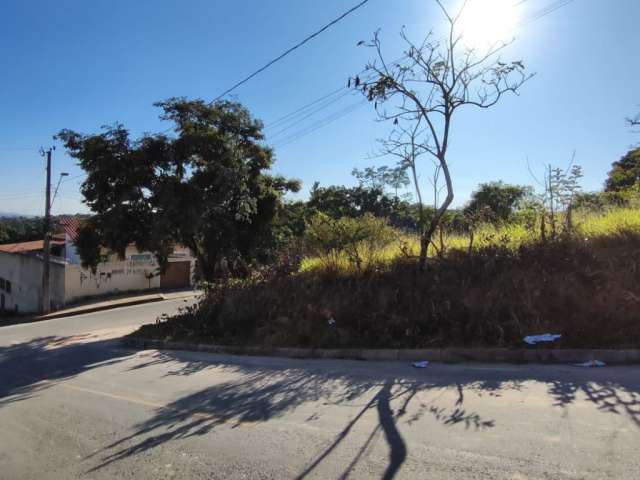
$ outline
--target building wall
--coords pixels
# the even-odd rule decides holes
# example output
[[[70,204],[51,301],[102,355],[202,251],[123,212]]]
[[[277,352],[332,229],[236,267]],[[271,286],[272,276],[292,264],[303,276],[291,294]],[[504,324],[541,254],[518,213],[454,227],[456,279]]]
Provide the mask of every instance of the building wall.
[[[65,234],[65,257],[68,262],[72,264],[80,264],[81,260],[79,254],[77,253],[77,249],[75,245],[68,234]]]
[[[0,252],[0,278],[11,282],[11,293],[6,292],[6,288],[0,292],[5,297],[5,310],[20,313],[35,313],[39,311],[42,286],[42,273],[43,263],[40,258],[32,255]],[[65,299],[64,289],[65,273],[64,264],[54,261],[51,265],[50,271],[51,293],[50,291],[52,309],[64,307]]]
[[[95,273],[76,264],[70,264],[66,265],[65,284],[65,299],[67,304],[88,297],[115,294],[122,292],[160,288],[160,278],[157,274],[157,264],[152,256],[146,261],[138,257],[131,257],[127,260],[112,260],[99,264]]]
[[[157,262],[151,254],[138,252],[134,247],[128,247],[123,261],[115,255],[110,255],[107,262],[99,264],[95,274],[89,270],[82,268],[80,264],[66,263],[59,259],[52,259],[50,276],[51,282],[51,309],[55,310],[86,298],[135,291],[142,291],[160,288],[160,276]],[[0,252],[0,278],[11,281],[11,293],[0,289],[0,295],[4,296],[5,310],[23,313],[35,313],[39,311],[42,286],[42,272],[43,262],[38,256],[32,255]],[[195,261],[188,250],[179,249],[168,261],[189,261],[191,265],[191,281],[193,285],[195,272]]]

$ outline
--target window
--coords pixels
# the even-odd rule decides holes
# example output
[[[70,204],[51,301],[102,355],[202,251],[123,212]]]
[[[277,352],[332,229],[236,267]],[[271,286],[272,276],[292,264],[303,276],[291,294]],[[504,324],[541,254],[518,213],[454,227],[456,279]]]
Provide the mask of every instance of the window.
[[[5,288],[6,292],[10,294],[11,292],[11,282],[7,280],[5,282]]]
[[[150,262],[152,259],[151,254],[135,254],[131,255],[130,260],[133,262],[139,263]]]
[[[5,279],[0,277],[0,290],[4,290],[5,288]]]

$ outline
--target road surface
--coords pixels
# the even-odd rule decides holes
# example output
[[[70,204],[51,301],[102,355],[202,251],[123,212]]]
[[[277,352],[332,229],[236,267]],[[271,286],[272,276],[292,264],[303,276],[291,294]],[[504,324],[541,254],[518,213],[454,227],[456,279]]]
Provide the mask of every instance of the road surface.
[[[0,328],[0,479],[162,479],[166,478],[277,479],[415,478],[420,479],[640,479],[640,369],[634,367],[584,369],[568,366],[534,366],[430,365],[420,371],[403,362],[370,362],[239,357],[183,352],[134,351],[121,348],[116,338],[164,313],[177,310],[183,300],[149,304],[51,321]]]

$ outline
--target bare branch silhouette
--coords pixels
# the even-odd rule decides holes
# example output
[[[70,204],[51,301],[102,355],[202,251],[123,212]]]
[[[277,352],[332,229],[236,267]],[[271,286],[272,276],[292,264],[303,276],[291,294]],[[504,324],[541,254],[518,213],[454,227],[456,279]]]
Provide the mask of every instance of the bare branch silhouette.
[[[413,144],[414,153],[427,153],[433,158],[438,168],[438,175],[442,174],[446,191],[444,201],[436,206],[435,212],[428,224],[421,227],[420,269],[425,270],[427,255],[427,249],[432,237],[454,197],[453,185],[448,158],[453,115],[460,107],[469,106],[487,109],[498,103],[505,94],[517,93],[521,86],[534,75],[525,73],[523,61],[502,62],[499,55],[510,43],[497,43],[483,52],[461,46],[462,33],[458,31],[457,25],[466,3],[454,14],[449,13],[440,0],[436,1],[446,20],[448,32],[444,40],[436,40],[431,31],[419,45],[412,42],[403,30],[400,35],[407,47],[402,61],[386,63],[379,32],[375,32],[372,41],[364,44],[376,51],[376,60],[367,63],[363,77],[355,76],[353,84],[373,104],[380,120],[393,122],[394,130],[386,144],[388,153],[405,158],[410,152],[403,148]],[[413,155],[414,166],[412,171],[417,194],[419,189],[415,170],[415,159],[420,155]]]

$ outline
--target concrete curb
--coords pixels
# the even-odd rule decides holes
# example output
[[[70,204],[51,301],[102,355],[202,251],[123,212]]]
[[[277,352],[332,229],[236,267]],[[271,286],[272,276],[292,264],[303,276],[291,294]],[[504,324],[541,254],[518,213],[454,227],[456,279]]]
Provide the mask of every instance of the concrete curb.
[[[329,349],[283,348],[237,346],[226,346],[164,341],[139,338],[125,338],[124,345],[131,348],[197,351],[211,353],[256,356],[275,356],[292,358],[335,359],[350,359],[374,361],[413,361],[426,360],[445,363],[477,362],[486,363],[513,363],[518,364],[529,363],[560,364],[579,363],[591,360],[600,360],[609,365],[621,365],[640,364],[640,349],[609,350],[601,349],[505,349],[497,348],[475,349],[456,348],[436,349]]]
[[[34,318],[35,321],[41,321],[62,318],[80,315],[118,308],[126,307],[161,301],[166,299],[161,295],[157,295],[150,297],[133,299],[116,303],[107,303],[99,305],[87,305],[87,308],[78,308],[77,310],[69,311],[60,311],[44,316]]]

